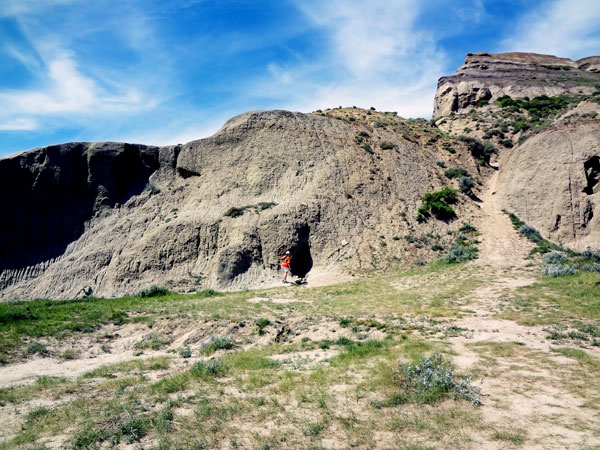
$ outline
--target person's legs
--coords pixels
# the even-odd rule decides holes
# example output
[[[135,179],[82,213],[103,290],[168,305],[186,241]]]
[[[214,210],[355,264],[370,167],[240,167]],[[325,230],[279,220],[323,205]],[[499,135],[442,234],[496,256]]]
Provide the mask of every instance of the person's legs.
[[[289,270],[287,267],[283,267],[283,281],[284,283],[287,282],[287,277]]]

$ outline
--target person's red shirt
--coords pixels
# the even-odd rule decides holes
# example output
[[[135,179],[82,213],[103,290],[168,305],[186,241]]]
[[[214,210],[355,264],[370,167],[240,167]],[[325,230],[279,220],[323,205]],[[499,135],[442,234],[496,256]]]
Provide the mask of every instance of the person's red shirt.
[[[291,259],[289,255],[283,255],[285,256],[281,257],[281,266],[289,268]]]

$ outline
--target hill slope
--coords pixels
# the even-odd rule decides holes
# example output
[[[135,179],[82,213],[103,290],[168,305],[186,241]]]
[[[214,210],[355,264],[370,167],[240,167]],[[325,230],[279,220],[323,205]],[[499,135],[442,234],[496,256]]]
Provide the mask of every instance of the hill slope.
[[[431,244],[409,255],[404,250],[410,244],[400,236],[429,233],[440,245],[450,241],[444,221],[417,225],[416,214],[420,196],[450,183],[437,161],[444,159],[449,166],[465,166],[476,175],[479,166],[464,144],[451,140],[424,121],[406,121],[389,114],[347,108],[319,114],[304,114],[281,111],[250,112],[231,119],[212,137],[183,145],[159,148],[125,144],[68,144],[32,150],[0,160],[0,178],[9,194],[0,199],[2,238],[0,294],[4,299],[45,297],[70,299],[89,286],[97,296],[124,295],[157,284],[184,291],[203,287],[240,288],[274,282],[280,253],[290,248],[294,254],[293,271],[300,276],[333,269],[383,267],[395,259],[431,259]],[[457,207],[468,211],[471,202],[465,197]],[[443,148],[451,143],[460,151],[451,154]]]

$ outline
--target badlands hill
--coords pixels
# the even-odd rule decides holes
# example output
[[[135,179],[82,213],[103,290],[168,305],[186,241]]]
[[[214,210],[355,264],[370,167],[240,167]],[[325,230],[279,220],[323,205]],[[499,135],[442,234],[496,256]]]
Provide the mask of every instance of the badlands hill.
[[[384,267],[394,264],[410,265],[433,259],[455,239],[451,234],[478,212],[478,186],[498,168],[499,173],[497,197],[503,206],[540,230],[544,236],[575,248],[599,247],[598,194],[600,125],[598,118],[598,57],[575,62],[539,54],[469,54],[465,63],[454,76],[441,78],[435,102],[434,121],[400,119],[396,114],[356,108],[339,108],[307,114],[278,111],[249,112],[231,119],[214,136],[182,145],[158,147],[119,143],[71,143],[29,150],[0,160],[0,208],[0,298],[5,300],[39,298],[72,298],[86,291],[102,297],[130,294],[153,285],[164,285],[179,292],[204,288],[235,289],[268,285],[277,281],[278,256],[288,248],[295,254],[293,272],[314,279],[317,275]],[[417,221],[422,196],[448,186],[459,188],[458,179],[445,175],[447,169],[462,169],[476,184],[459,195],[455,217]],[[506,161],[500,168],[488,164],[492,148]]]

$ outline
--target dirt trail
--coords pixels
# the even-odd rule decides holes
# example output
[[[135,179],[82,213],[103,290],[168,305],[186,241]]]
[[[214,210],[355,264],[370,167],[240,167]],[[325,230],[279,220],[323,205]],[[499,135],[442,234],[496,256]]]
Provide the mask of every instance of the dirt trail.
[[[488,403],[503,406],[482,408],[486,422],[494,428],[514,424],[526,430],[530,440],[525,448],[564,448],[580,445],[584,442],[598,444],[586,431],[574,430],[570,424],[581,419],[582,398],[555,386],[555,375],[552,365],[573,364],[572,360],[552,352],[553,342],[547,339],[547,334],[542,326],[522,326],[513,321],[499,319],[497,315],[501,310],[502,298],[513,290],[534,283],[538,267],[528,256],[533,246],[515,230],[509,218],[498,205],[495,197],[498,175],[510,152],[502,153],[496,164],[498,168],[487,181],[481,196],[480,215],[476,223],[480,235],[479,258],[473,264],[481,268],[481,277],[485,277],[486,284],[473,293],[473,302],[466,307],[470,313],[455,322],[455,326],[468,330],[460,336],[449,339],[456,354],[454,361],[462,370],[468,371],[485,364],[477,350],[477,346],[514,345],[526,356],[520,357],[512,355],[507,359],[500,357],[496,358],[501,369],[484,383],[484,392],[490,396]],[[532,391],[526,388],[524,374],[536,378],[536,388]],[[542,358],[549,366],[536,362],[536,358]],[[552,423],[552,433],[548,433],[548,424]],[[589,351],[597,356],[599,352],[594,349]]]
[[[502,153],[497,162],[497,168],[490,178],[488,179],[481,197],[481,216],[478,225],[481,235],[480,256],[476,264],[492,266],[496,269],[523,268],[529,263],[526,258],[533,245],[518,235],[509,218],[498,206],[495,195],[499,173],[509,153]]]

